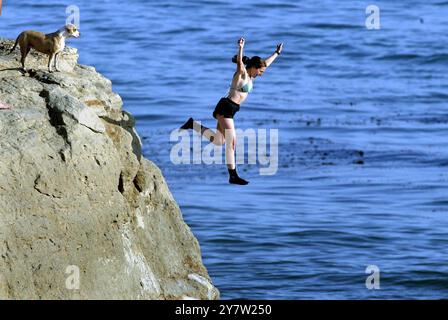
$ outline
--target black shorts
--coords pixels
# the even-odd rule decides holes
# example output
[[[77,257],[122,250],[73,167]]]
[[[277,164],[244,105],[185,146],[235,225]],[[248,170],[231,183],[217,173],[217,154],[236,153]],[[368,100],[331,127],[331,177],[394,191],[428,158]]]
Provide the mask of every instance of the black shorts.
[[[240,108],[240,105],[235,103],[229,98],[221,98],[217,105],[216,105],[215,109],[213,113],[213,116],[216,120],[216,114],[220,114],[226,118],[233,118],[236,112],[238,112]]]

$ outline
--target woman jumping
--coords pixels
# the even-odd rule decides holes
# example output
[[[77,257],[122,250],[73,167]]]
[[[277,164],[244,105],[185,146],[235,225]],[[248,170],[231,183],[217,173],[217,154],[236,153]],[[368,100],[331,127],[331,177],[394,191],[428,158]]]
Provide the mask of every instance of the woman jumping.
[[[253,90],[253,80],[258,76],[262,76],[265,71],[278,56],[282,52],[283,44],[277,45],[276,51],[268,58],[264,60],[257,56],[250,58],[243,55],[243,50],[246,39],[242,38],[238,42],[238,54],[231,60],[237,64],[237,69],[233,77],[230,88],[226,97],[220,99],[213,113],[213,117],[217,120],[217,128],[216,132],[204,126],[197,124],[193,118],[189,118],[186,123],[179,128],[184,129],[193,129],[205,137],[211,142],[216,145],[223,145],[227,140],[226,151],[226,159],[229,175],[229,183],[243,185],[249,182],[239,177],[236,171],[235,157],[236,135],[233,118],[236,112],[238,112],[241,104],[245,101],[248,95]]]

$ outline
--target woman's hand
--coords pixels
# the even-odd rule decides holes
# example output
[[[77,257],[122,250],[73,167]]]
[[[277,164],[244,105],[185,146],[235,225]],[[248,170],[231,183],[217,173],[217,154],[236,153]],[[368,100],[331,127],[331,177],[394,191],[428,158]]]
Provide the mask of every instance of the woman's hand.
[[[237,72],[240,73],[244,72],[245,68],[243,61],[243,50],[245,42],[245,39],[241,37],[238,41],[238,45],[237,64]]]
[[[238,44],[239,48],[242,48],[240,49],[244,48],[245,40],[244,38],[240,38],[238,41]]]
[[[281,43],[277,45],[277,47],[276,51],[279,55],[282,51],[283,49],[283,43]]]
[[[267,67],[269,67],[275,59],[279,56],[283,49],[283,43],[279,43],[281,44],[278,44],[275,51],[270,57],[265,60]]]

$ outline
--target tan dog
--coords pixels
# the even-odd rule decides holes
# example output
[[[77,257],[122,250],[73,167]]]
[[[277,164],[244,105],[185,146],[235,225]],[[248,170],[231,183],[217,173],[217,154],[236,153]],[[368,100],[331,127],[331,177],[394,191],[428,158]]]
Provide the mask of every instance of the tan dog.
[[[52,72],[52,64],[54,60],[54,66],[56,71],[59,71],[57,63],[58,56],[63,50],[65,46],[65,39],[72,37],[78,38],[80,34],[75,25],[69,24],[60,29],[56,32],[48,34],[44,34],[40,32],[30,30],[22,32],[18,37],[13,47],[9,53],[10,55],[19,43],[20,47],[21,53],[21,60],[22,68],[25,69],[25,60],[29,52],[32,48],[42,53],[50,55],[48,65],[49,72]]]

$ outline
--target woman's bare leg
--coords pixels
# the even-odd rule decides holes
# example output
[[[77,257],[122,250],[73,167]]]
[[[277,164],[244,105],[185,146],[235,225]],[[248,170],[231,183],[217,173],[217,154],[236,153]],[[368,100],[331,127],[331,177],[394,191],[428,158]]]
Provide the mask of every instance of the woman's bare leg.
[[[216,145],[222,145],[225,143],[224,136],[224,130],[220,129],[221,127],[218,120],[217,128],[216,132],[215,132],[207,127],[201,125],[197,122],[190,118],[185,124],[181,126],[181,129],[192,129],[199,133],[211,142]]]
[[[215,144],[218,145],[224,145],[225,143],[225,132],[218,119],[217,124],[217,125],[215,137]]]
[[[204,136],[211,142],[216,145],[221,145],[226,144],[226,162],[229,173],[229,183],[243,185],[249,184],[249,182],[239,177],[236,171],[235,155],[236,137],[236,132],[234,126],[234,122],[232,118],[226,118],[218,113],[217,118],[218,120],[216,132],[204,126],[200,125],[191,118],[183,125],[182,124],[181,129],[192,129]]]
[[[231,118],[225,118],[221,116],[217,119],[224,132],[224,136],[226,144],[226,162],[228,169],[235,169],[236,165],[235,163],[234,146],[234,142],[236,139],[235,129],[234,126],[234,120]]]
[[[194,130],[199,133],[211,142],[216,145],[223,145],[225,142],[224,136],[219,129],[219,121],[218,123],[216,132],[209,128],[198,124],[196,122],[193,126],[193,130]]]
[[[239,177],[236,171],[235,154],[235,148],[237,139],[234,124],[234,120],[231,118],[218,117],[219,125],[224,129],[224,133],[226,148],[226,161],[229,173],[229,182],[233,184],[245,185],[249,183],[249,182]]]

